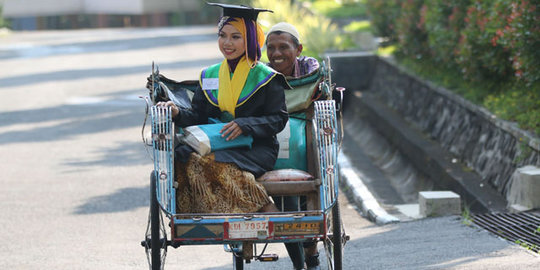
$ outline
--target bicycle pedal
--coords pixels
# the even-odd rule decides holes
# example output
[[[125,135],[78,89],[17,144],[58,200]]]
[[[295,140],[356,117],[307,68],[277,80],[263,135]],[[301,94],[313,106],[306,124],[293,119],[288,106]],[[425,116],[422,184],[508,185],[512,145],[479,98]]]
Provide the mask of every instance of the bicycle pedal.
[[[279,258],[280,257],[276,254],[261,254],[257,259],[262,262],[268,262],[277,261]]]

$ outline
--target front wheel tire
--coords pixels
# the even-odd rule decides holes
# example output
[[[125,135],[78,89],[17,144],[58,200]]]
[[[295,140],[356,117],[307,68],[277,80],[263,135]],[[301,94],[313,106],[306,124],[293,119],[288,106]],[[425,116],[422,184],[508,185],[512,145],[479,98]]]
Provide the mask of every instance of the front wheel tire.
[[[150,250],[149,248],[150,256],[150,265],[152,270],[159,270],[163,269],[166,255],[167,251],[167,237],[164,225],[163,217],[161,211],[159,203],[157,199],[156,188],[156,179],[153,172],[151,177],[150,192]]]

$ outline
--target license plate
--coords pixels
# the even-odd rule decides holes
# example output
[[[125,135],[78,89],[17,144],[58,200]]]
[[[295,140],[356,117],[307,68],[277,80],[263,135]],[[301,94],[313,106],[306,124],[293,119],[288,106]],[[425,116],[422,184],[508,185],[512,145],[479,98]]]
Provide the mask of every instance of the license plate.
[[[229,226],[228,231],[229,239],[235,239],[252,238],[265,239],[269,237],[269,228],[267,219],[262,221],[249,221],[229,222]]]

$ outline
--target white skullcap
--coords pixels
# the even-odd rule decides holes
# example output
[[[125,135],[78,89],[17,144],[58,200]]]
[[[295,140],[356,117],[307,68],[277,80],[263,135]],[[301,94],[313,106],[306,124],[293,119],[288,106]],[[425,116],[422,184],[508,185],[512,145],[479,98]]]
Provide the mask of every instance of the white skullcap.
[[[274,32],[280,31],[288,33],[295,37],[300,43],[300,36],[296,28],[292,25],[288,23],[284,22],[280,22],[271,27],[271,28],[268,32],[267,37]]]

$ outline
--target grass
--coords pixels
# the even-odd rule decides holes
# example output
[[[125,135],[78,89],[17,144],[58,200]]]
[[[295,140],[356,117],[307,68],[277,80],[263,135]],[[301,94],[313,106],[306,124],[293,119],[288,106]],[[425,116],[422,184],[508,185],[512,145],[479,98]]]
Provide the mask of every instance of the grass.
[[[363,20],[359,21],[354,21],[344,27],[343,30],[346,32],[371,32],[371,24],[369,20]]]
[[[466,204],[463,208],[462,215],[462,222],[464,225],[471,226],[473,222],[473,219],[471,215],[470,209]]]
[[[366,17],[367,12],[366,7],[363,1],[347,1],[342,4],[337,1],[333,0],[317,0],[312,2],[311,7],[318,12],[318,13],[330,18],[348,18],[355,17],[357,18],[362,17]]]
[[[527,242],[520,239],[518,239],[513,242],[518,245],[519,245],[524,248],[530,251],[537,251],[538,254],[540,254],[540,250],[538,246],[536,244],[532,244]]]
[[[470,101],[480,106],[489,92],[489,88],[481,85],[475,85],[461,79],[461,74],[451,69],[446,69],[440,66],[439,66],[427,59],[413,59],[397,57],[398,61],[404,66],[411,70],[416,74],[425,79],[463,96]]]
[[[396,49],[397,48],[393,45],[389,46],[383,47],[378,47],[376,54],[384,57],[392,55]]]

